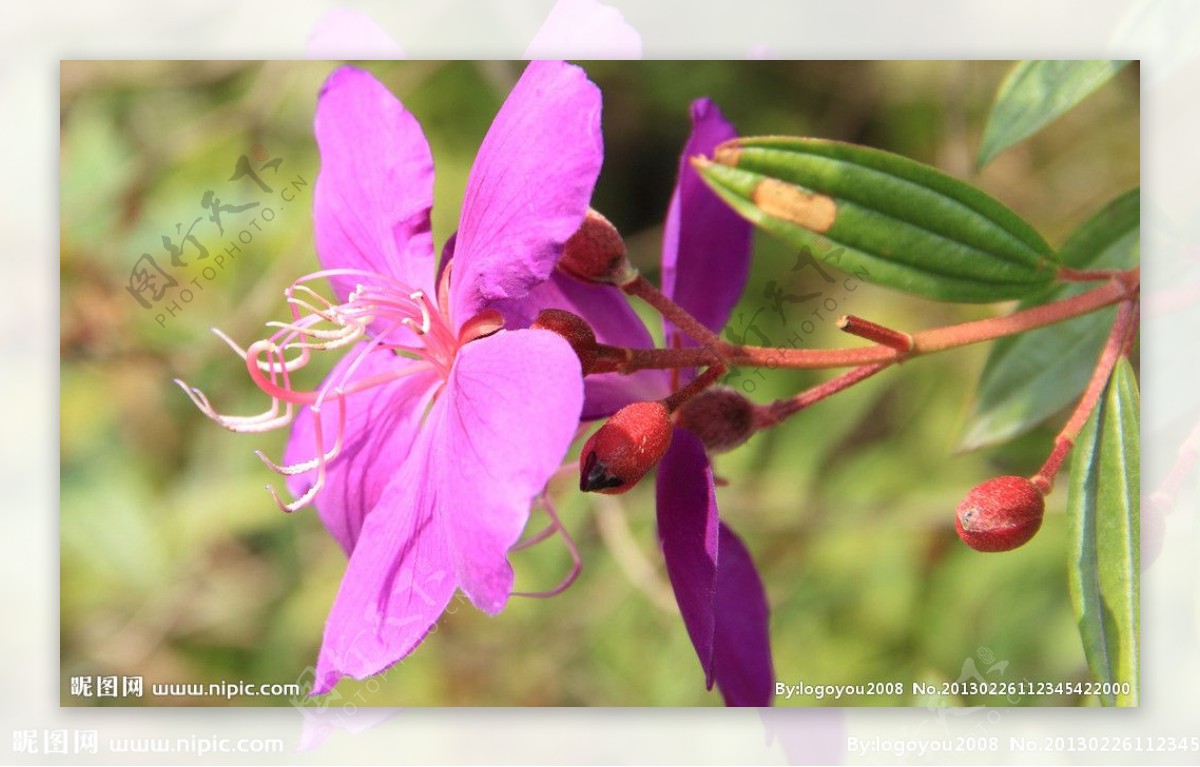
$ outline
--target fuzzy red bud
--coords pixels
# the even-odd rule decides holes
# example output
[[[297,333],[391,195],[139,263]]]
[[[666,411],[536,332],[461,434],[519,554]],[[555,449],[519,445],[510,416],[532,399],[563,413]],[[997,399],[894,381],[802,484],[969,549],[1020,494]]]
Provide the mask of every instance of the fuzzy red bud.
[[[585,444],[580,454],[580,490],[586,492],[593,491],[608,494],[620,494],[629,490],[660,461],[670,444],[673,429],[668,410],[659,402],[640,402],[626,406],[613,415]]]
[[[548,309],[541,311],[531,328],[550,330],[562,336],[572,347],[580,361],[583,374],[588,375],[595,366],[598,358],[597,342],[594,332],[588,323],[576,314],[560,309]]]
[[[623,239],[613,224],[598,212],[589,209],[579,230],[568,239],[558,265],[562,271],[584,282],[624,285],[636,278],[637,272],[628,261],[626,248]]]
[[[709,452],[717,453],[730,450],[744,443],[755,432],[754,405],[737,391],[729,387],[719,386],[705,390],[683,404],[676,414],[676,424],[697,436]]]
[[[1044,512],[1044,499],[1042,494],[1028,478],[1017,476],[1000,476],[982,483],[973,488],[958,506],[956,518],[956,529],[960,538],[972,548],[984,552],[996,552],[1014,549],[1028,542],[1040,528]]]

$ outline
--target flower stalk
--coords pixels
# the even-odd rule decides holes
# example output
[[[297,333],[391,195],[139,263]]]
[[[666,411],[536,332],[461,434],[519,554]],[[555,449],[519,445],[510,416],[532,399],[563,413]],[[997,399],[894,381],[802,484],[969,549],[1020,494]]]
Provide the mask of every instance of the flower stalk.
[[[890,364],[914,357],[997,339],[1065,321],[1117,303],[1136,300],[1140,287],[1140,269],[1112,273],[1105,285],[1087,292],[1005,315],[908,334],[884,328],[891,336],[885,342],[866,347],[822,350],[777,348],[729,344],[706,329],[641,278],[634,294],[645,299],[671,321],[705,346],[699,349],[631,349],[627,351],[628,361],[620,371],[628,374],[643,369],[672,369],[724,362],[729,367],[765,367],[791,369],[824,369],[885,363]],[[904,337],[911,339],[911,349],[905,350],[896,347],[909,345]],[[865,321],[858,320],[854,327],[861,330]]]
[[[752,405],[753,430],[773,427],[800,411],[909,358],[1014,335],[1081,316],[1113,304],[1120,304],[1116,321],[1087,389],[1041,470],[1029,480],[1042,494],[1048,493],[1062,463],[1103,390],[1117,359],[1127,351],[1135,335],[1141,270],[1076,271],[1064,268],[1060,278],[1069,282],[1104,281],[1102,285],[1084,293],[1001,316],[912,333],[892,329],[854,315],[842,315],[837,326],[846,333],[875,342],[869,347],[820,350],[760,347],[727,343],[640,275],[620,288],[644,300],[702,346],[695,348],[642,349],[597,344],[596,353],[605,363],[595,371],[629,374],[646,369],[679,370],[707,366],[705,372],[661,401],[671,413],[714,384],[732,366],[802,369],[853,368],[846,372],[789,398],[764,405]]]
[[[1075,440],[1093,411],[1102,395],[1113,370],[1119,358],[1126,353],[1136,331],[1137,326],[1138,302],[1134,300],[1121,302],[1117,315],[1091,378],[1074,411],[1056,438],[1054,447],[1041,469],[1029,479],[1044,495],[1051,491],[1056,477]]]

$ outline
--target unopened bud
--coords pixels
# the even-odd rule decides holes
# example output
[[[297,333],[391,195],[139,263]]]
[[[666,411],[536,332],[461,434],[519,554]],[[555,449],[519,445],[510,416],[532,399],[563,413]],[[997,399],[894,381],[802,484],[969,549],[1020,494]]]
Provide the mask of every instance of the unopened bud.
[[[958,506],[956,520],[956,529],[960,538],[972,548],[984,552],[996,552],[1014,549],[1029,541],[1041,527],[1044,511],[1044,499],[1042,494],[1028,478],[1017,476],[1000,476],[982,483],[972,489]]]
[[[620,494],[629,490],[662,459],[671,441],[672,425],[667,409],[660,402],[639,402],[624,407],[611,417],[584,445],[580,458],[580,490],[586,492],[593,491],[608,494]]]
[[[754,415],[754,405],[737,391],[729,387],[719,386],[705,390],[682,405],[676,416],[676,424],[697,436],[709,452],[716,453],[730,450],[744,443],[755,432]]]
[[[588,375],[594,367],[598,357],[596,338],[593,330],[584,319],[573,313],[559,309],[548,309],[541,311],[531,328],[549,330],[562,336],[572,347],[580,361],[583,374]]]
[[[627,284],[637,277],[637,272],[628,261],[625,245],[619,232],[604,216],[593,210],[589,209],[579,230],[568,239],[558,265],[562,271],[584,282],[613,284],[619,286]]]

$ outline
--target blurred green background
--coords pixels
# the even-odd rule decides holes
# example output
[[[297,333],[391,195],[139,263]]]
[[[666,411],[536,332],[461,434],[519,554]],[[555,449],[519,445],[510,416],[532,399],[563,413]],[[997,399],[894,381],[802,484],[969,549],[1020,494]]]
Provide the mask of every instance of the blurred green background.
[[[64,705],[287,705],[288,698],[153,698],[151,683],[306,681],[346,559],[311,509],[285,516],[262,487],[277,479],[251,452],[280,456],[287,430],[257,436],[228,433],[200,414],[170,380],[178,376],[203,389],[221,412],[255,414],[265,405],[237,357],[207,330],[216,325],[244,344],[262,335],[262,322],[284,317],[283,288],[315,266],[310,211],[318,160],[311,130],[316,93],[334,65],[320,62],[63,62],[61,70],[61,696]],[[1029,473],[1040,465],[1053,438],[1054,423],[1000,448],[967,454],[956,451],[986,349],[980,346],[913,361],[841,394],[716,461],[722,516],[745,538],[769,592],[776,678],[790,684],[905,683],[905,695],[827,700],[798,697],[778,705],[932,705],[910,693],[911,683],[966,679],[1062,681],[1088,679],[1067,591],[1065,484],[1050,497],[1045,527],[1030,545],[1005,555],[980,555],[960,544],[953,530],[954,508],[970,486],[999,473]],[[604,92],[605,163],[593,203],[625,233],[635,263],[656,279],[661,225],[688,127],[687,104],[710,95],[744,134],[793,134],[842,139],[895,151],[977,184],[1027,218],[1055,246],[1092,212],[1139,181],[1139,90],[1136,64],[1035,138],[1007,152],[976,176],[972,165],[991,98],[1009,66],[1003,62],[597,62],[584,65]],[[558,510],[581,549],[585,570],[570,591],[550,600],[515,598],[499,618],[454,605],[422,647],[394,669],[371,682],[343,681],[338,692],[358,705],[721,705],[719,693],[708,693],[657,554],[651,481],[620,498],[582,496],[567,483]],[[473,153],[523,65],[512,62],[395,62],[367,65],[422,121],[437,163],[434,227],[438,246],[454,229]],[[751,278],[739,309],[773,343],[782,344],[813,306],[785,304],[783,320],[763,294],[773,279],[794,295],[824,290],[839,306],[809,337],[812,346],[845,345],[831,319],[848,311],[900,328],[921,329],[986,316],[1006,307],[938,304],[863,285],[852,293],[830,290],[813,270],[792,273],[795,257],[785,246],[760,235]],[[193,295],[173,316],[141,307],[125,286],[143,252],[169,272],[163,235],[178,243],[199,216],[192,233],[213,256],[201,262],[194,243],[182,247],[187,266],[173,273]],[[570,567],[565,548],[553,540],[513,556],[520,591],[551,588]],[[80,676],[141,675],[147,696],[116,699],[71,696],[70,678]],[[758,402],[789,395],[828,374],[772,372],[754,380]],[[200,201],[211,189],[226,205],[259,204],[224,216],[221,236]],[[240,235],[239,250],[210,278],[201,269]],[[1083,699],[1024,696],[1018,705],[1080,705]],[[269,192],[234,170],[245,155]],[[963,697],[957,705],[1003,702]]]

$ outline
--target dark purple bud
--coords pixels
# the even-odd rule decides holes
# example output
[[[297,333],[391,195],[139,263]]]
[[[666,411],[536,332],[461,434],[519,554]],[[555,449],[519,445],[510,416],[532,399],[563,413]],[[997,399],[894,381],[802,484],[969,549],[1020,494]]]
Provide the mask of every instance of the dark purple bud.
[[[731,387],[717,386],[701,392],[680,407],[676,416],[676,424],[697,436],[709,452],[716,453],[730,450],[744,443],[755,431],[754,404]]]
[[[637,272],[628,261],[626,248],[620,233],[604,216],[593,210],[589,209],[579,230],[566,242],[563,254],[558,263],[558,268],[571,276],[584,282],[613,284],[619,286],[627,284],[637,277]]]
[[[555,332],[567,340],[579,358],[584,376],[589,374],[595,366],[598,356],[596,337],[591,327],[584,319],[573,313],[559,309],[546,309],[541,312],[531,327]]]

